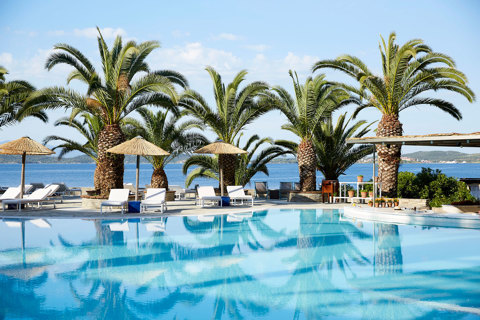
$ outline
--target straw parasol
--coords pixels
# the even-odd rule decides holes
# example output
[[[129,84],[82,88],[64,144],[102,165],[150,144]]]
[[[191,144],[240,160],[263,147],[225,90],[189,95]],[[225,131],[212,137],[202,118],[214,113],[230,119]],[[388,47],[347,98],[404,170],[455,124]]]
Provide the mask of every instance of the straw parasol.
[[[139,200],[138,199],[139,177],[139,172],[140,156],[166,156],[171,154],[159,147],[143,139],[143,138],[139,136],[118,145],[107,150],[107,152],[119,154],[128,154],[137,156],[136,161],[136,188],[135,201]]]
[[[193,152],[195,153],[202,154],[244,154],[248,153],[248,152],[233,145],[225,142],[221,140],[218,140],[213,143],[207,145]],[[221,195],[222,196],[224,195],[223,176],[223,169],[221,165],[219,168]]]
[[[50,155],[55,153],[55,152],[28,137],[22,137],[22,138],[5,143],[0,146],[0,154],[18,155],[22,155],[21,187],[20,198],[23,198],[24,189],[25,181],[25,167],[26,155]]]

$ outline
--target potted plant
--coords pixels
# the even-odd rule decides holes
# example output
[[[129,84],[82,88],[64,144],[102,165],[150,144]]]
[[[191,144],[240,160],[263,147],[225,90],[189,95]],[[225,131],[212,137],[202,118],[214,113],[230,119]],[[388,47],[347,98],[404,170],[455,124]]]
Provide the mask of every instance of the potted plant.
[[[346,185],[345,188],[347,190],[348,196],[349,197],[351,198],[355,196],[355,191],[353,187],[354,186],[348,185]]]
[[[388,207],[393,207],[393,199],[388,199],[387,202]]]
[[[357,182],[363,182],[363,175],[357,175]]]
[[[380,199],[380,207],[385,207],[385,204],[386,202],[384,198],[380,198],[379,201]]]
[[[370,200],[368,202],[369,207],[372,207],[373,206],[373,202],[374,201]]]
[[[396,197],[393,201],[395,207],[399,206],[399,199],[397,198]]]
[[[365,189],[361,189],[360,191],[361,195],[362,198],[366,198],[367,196],[367,191]]]
[[[381,199],[377,199],[379,198],[375,199],[375,207],[380,207],[381,203]]]

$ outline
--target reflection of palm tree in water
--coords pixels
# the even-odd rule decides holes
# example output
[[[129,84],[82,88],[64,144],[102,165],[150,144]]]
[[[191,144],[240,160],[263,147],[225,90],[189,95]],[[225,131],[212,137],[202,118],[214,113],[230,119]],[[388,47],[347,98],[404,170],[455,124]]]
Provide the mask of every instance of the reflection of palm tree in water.
[[[398,227],[397,225],[389,224],[376,224],[376,250],[374,264],[374,275],[401,273],[403,272],[403,258],[400,241]]]
[[[353,224],[345,221],[340,221],[338,213],[330,210],[323,210],[322,214],[317,214],[316,210],[302,210],[299,215],[298,237],[290,239],[280,245],[282,247],[289,247],[296,246],[295,254],[287,259],[296,266],[291,276],[283,289],[294,294],[294,318],[298,320],[303,312],[305,317],[314,319],[327,315],[337,313],[330,307],[342,305],[346,308],[360,298],[352,296],[353,292],[344,290],[335,283],[339,280],[334,275],[335,269],[341,272],[347,280],[356,276],[350,267],[352,262],[358,265],[364,265],[371,263],[352,242],[351,237],[366,238],[370,236],[356,228]]]
[[[212,319],[220,319],[225,316],[235,319],[240,319],[245,317],[242,310],[248,312],[252,318],[268,313],[269,308],[260,302],[260,295],[265,295],[270,289],[259,282],[254,276],[246,274],[239,264],[245,258],[244,254],[252,251],[269,250],[272,245],[267,243],[261,243],[255,235],[260,235],[268,242],[271,238],[279,239],[283,234],[274,230],[264,223],[262,214],[256,214],[251,218],[237,222],[228,222],[227,215],[219,216],[209,223],[194,221],[186,217],[184,219],[184,224],[187,230],[196,235],[200,248],[184,248],[178,251],[183,252],[184,258],[198,260],[208,258],[213,258],[211,267],[204,270],[201,275],[203,279],[191,285],[191,289],[202,292],[202,298],[214,296]]]

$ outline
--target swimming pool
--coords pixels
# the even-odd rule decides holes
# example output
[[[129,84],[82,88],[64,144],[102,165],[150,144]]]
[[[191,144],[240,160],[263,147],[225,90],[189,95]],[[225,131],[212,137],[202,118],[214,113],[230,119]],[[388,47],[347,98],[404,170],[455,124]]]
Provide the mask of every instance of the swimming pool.
[[[167,319],[229,319],[234,318],[257,319],[354,318],[480,318],[480,231],[448,228],[432,228],[364,222],[346,220],[335,210],[289,210],[262,211],[237,215],[120,220],[42,219],[29,220],[5,219],[0,224],[0,318],[46,318]]]

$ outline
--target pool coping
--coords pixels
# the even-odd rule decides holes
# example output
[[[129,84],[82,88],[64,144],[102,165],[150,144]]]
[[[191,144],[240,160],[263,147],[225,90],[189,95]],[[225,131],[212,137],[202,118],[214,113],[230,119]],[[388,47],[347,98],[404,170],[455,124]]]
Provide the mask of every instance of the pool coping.
[[[69,219],[73,218],[92,219],[121,219],[156,218],[174,216],[222,215],[231,214],[249,213],[253,211],[259,211],[271,209],[289,210],[302,209],[342,209],[344,204],[329,204],[309,202],[287,202],[284,200],[256,200],[254,206],[205,207],[201,207],[195,206],[194,200],[186,200],[167,202],[168,209],[165,213],[155,212],[121,214],[121,211],[106,212],[101,215],[98,209],[89,209],[81,208],[78,200],[68,200],[61,204],[57,204],[57,209],[49,208],[44,208],[43,210],[35,209],[24,210],[20,212],[16,211],[0,211],[0,219],[17,218],[28,218]]]
[[[408,211],[378,208],[362,207],[351,207],[345,206],[343,209],[343,216],[347,218],[374,221],[383,223],[387,223],[439,227],[463,228],[470,229],[480,229],[480,216],[473,213],[428,213],[419,211],[407,210]]]

